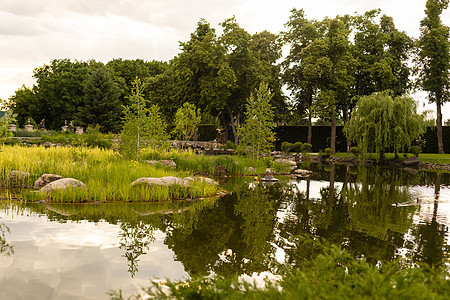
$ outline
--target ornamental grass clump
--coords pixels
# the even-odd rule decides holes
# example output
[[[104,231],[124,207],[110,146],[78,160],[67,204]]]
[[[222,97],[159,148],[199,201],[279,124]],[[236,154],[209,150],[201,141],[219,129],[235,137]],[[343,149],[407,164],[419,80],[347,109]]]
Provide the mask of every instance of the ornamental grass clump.
[[[24,187],[32,187],[37,179],[43,174],[56,174],[66,178],[73,178],[85,183],[86,187],[71,189],[63,191],[56,191],[49,194],[37,193],[29,189],[22,190],[23,199],[33,201],[48,199],[55,202],[128,201],[157,201],[168,200],[172,198],[195,198],[215,195],[218,189],[214,186],[205,186],[200,182],[193,182],[190,188],[151,187],[147,189],[131,187],[130,183],[141,177],[153,177],[158,178],[168,176],[183,178],[191,175],[191,173],[180,171],[171,171],[147,164],[123,159],[113,151],[105,149],[80,147],[76,148],[51,148],[37,147],[29,148],[17,146],[4,146],[0,156],[0,180],[4,186],[13,186],[9,174],[14,170],[31,173],[29,177],[25,178],[23,183]]]

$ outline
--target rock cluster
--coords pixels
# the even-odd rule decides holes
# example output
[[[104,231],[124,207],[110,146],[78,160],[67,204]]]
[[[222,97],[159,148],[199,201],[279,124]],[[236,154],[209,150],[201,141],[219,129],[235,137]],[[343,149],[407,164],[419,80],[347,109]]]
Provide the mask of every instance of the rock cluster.
[[[132,186],[141,185],[154,186],[152,185],[161,186],[167,186],[171,187],[173,186],[190,187],[194,181],[201,182],[211,185],[218,185],[218,183],[210,178],[202,177],[189,177],[181,178],[170,176],[165,177],[157,178],[148,177],[140,178],[136,180],[131,183]]]

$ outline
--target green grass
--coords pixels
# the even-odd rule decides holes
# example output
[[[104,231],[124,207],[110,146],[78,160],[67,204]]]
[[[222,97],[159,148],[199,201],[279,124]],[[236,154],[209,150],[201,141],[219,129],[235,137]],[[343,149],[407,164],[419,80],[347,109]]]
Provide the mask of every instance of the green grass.
[[[219,166],[224,165],[228,170],[230,175],[252,175],[252,173],[244,168],[251,167],[255,168],[257,174],[266,174],[266,168],[272,168],[278,173],[289,173],[289,165],[276,163],[270,158],[262,158],[258,160],[254,160],[240,155],[226,155],[212,156],[198,155],[190,151],[185,151],[171,150],[166,152],[156,151],[152,149],[149,149],[142,154],[142,160],[155,160],[168,159],[173,160],[177,165],[178,169],[191,172],[198,172],[210,175],[214,175],[215,169]]]
[[[4,186],[18,186],[24,189],[20,191],[23,199],[33,201],[47,197],[42,194],[33,192],[26,188],[34,185],[35,180],[45,173],[57,174],[67,178],[75,178],[85,183],[87,188],[57,192],[51,194],[51,200],[55,202],[118,201],[161,201],[180,198],[194,198],[211,196],[217,193],[217,188],[200,182],[195,182],[190,188],[182,187],[175,187],[171,188],[165,187],[131,187],[130,182],[142,177],[154,177],[175,176],[181,178],[192,175],[192,172],[184,171],[174,171],[156,167],[143,163],[137,163],[133,161],[126,161],[111,150],[104,150],[97,148],[87,148],[83,147],[71,148],[62,147],[58,148],[50,148],[38,147],[2,146],[0,154],[0,180]],[[30,177],[18,183],[12,183],[8,175],[13,169],[30,173]]]
[[[441,154],[425,153],[421,153],[418,157],[420,161],[425,162],[429,162],[439,164],[450,164],[450,154]],[[349,156],[354,156],[353,154],[347,155],[347,153],[343,152],[339,152],[331,156],[335,157],[344,158],[345,158]],[[385,156],[386,159],[394,159],[394,153],[386,153]],[[372,159],[376,159],[379,155],[371,153],[373,154],[369,154],[368,158]],[[404,159],[405,158],[403,153],[399,153],[399,157],[400,159]],[[413,154],[409,153],[405,153],[408,158],[413,156]]]

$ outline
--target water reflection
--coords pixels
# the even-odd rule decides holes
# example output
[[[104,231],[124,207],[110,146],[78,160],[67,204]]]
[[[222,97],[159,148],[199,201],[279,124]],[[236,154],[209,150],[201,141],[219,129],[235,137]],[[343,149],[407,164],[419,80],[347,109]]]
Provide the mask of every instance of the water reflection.
[[[111,235],[104,243],[115,249],[119,258],[126,260],[112,259],[121,267],[115,267],[135,279],[164,278],[176,279],[188,275],[206,275],[210,274],[231,275],[267,271],[275,272],[282,262],[299,267],[316,255],[318,249],[298,236],[308,235],[341,245],[356,257],[365,258],[374,264],[381,260],[391,260],[401,255],[411,262],[422,262],[434,266],[444,263],[448,256],[448,230],[450,223],[450,175],[446,173],[405,171],[400,169],[355,166],[310,164],[305,166],[315,172],[312,177],[300,181],[281,178],[283,183],[267,186],[261,183],[255,184],[251,178],[235,178],[225,185],[231,192],[222,198],[201,201],[165,203],[117,204],[93,205],[53,204],[49,205],[12,203],[0,207],[0,218],[2,212],[25,218],[42,216],[61,225],[56,234],[61,242],[68,227],[80,224],[108,224]],[[14,237],[20,229],[15,222],[10,234],[6,224],[0,223],[0,239],[2,253],[14,253],[11,243],[6,241],[6,234],[13,243]]]
[[[0,223],[0,254],[2,255],[9,256],[12,254],[14,254],[14,246],[9,243],[6,238],[6,234],[10,234],[10,229],[7,225]]]

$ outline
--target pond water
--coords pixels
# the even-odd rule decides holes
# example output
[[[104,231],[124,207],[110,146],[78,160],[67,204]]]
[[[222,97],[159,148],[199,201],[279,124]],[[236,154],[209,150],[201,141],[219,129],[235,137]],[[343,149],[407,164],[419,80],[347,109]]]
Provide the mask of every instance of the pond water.
[[[300,237],[308,234],[341,245],[357,257],[366,257],[368,261],[391,260],[399,256],[411,261],[437,265],[445,263],[448,256],[450,217],[450,174],[433,172],[357,166],[311,164],[304,167],[315,172],[309,179],[293,180],[280,176],[281,183],[273,185],[255,184],[252,178],[232,178],[224,185],[231,193],[218,199],[191,202],[123,204],[39,204],[4,201],[0,203],[0,299],[105,299],[109,290],[121,288],[125,296],[139,292],[140,286],[148,286],[151,279],[185,279],[193,275],[221,274],[250,274],[266,271],[276,272],[279,262],[299,266],[310,258],[314,249]]]

